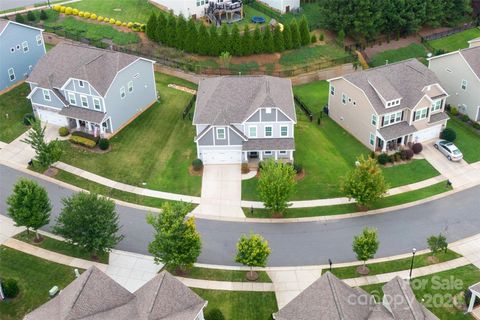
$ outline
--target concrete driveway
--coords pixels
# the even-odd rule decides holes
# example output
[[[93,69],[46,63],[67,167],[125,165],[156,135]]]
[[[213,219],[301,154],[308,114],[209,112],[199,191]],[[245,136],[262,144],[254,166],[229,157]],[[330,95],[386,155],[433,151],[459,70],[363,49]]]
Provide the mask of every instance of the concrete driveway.
[[[194,215],[225,216],[223,217],[245,217],[241,208],[241,168],[240,164],[229,164],[227,165],[205,165],[202,180],[202,188],[200,204],[193,212]]]

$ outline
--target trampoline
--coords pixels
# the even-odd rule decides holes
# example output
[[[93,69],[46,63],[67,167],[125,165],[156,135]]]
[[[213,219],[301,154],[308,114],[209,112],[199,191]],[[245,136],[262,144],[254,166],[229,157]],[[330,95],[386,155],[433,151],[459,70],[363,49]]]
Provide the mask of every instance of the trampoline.
[[[266,19],[264,17],[258,16],[253,16],[251,19],[252,23],[257,23],[261,24],[266,22]]]

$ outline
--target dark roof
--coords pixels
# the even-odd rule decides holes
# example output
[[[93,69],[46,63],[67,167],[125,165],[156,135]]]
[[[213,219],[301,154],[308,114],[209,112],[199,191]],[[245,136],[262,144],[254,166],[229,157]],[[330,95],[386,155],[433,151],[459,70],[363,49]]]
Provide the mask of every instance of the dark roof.
[[[460,51],[461,54],[470,66],[478,78],[480,78],[480,46],[479,46],[471,48],[465,49],[464,49]]]
[[[430,120],[429,123],[434,123],[439,122],[450,118],[449,117],[445,112],[440,112],[438,113],[433,114],[430,116]]]
[[[80,120],[82,120],[99,124],[102,122],[105,116],[105,113],[81,107],[74,106],[70,106],[62,108],[62,110],[58,113],[61,115],[72,118]]]
[[[384,139],[388,141],[389,140],[395,139],[400,137],[417,131],[417,129],[413,126],[409,125],[406,121],[404,121],[397,124],[395,124],[380,128],[378,131]]]
[[[243,143],[243,151],[260,151],[265,150],[267,151],[272,150],[295,150],[295,143],[293,138],[263,138],[261,139],[250,139]]]
[[[140,58],[127,54],[90,47],[85,45],[66,43],[63,42],[58,44],[39,60],[29,77],[27,81],[35,83],[44,88],[61,88],[69,78],[75,78],[87,81],[104,97],[110,85],[118,72],[125,67]]]
[[[471,291],[472,290],[476,292],[479,293],[480,293],[480,282],[478,283],[477,283],[469,287]]]
[[[438,79],[434,73],[416,59],[412,59],[362,71],[346,75],[342,77],[352,83],[364,91],[377,113],[382,114],[406,108],[413,108],[417,103],[425,94],[422,90],[427,86],[439,83]],[[394,97],[402,98],[399,106],[392,107],[387,109],[376,92],[375,89],[387,100]]]
[[[241,123],[251,115],[259,108],[278,108],[286,114],[291,120],[296,121],[295,108],[291,80],[268,76],[225,76],[203,79],[199,84],[195,109],[195,113],[193,124],[228,125],[234,123]]]

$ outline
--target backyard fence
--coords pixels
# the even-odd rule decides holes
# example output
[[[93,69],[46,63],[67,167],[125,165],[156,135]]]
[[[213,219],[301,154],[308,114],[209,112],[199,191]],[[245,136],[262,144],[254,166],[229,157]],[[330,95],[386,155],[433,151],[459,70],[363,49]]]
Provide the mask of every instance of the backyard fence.
[[[313,114],[312,112],[304,102],[296,95],[294,95],[294,99],[297,104],[309,119],[311,121],[313,121]]]
[[[190,112],[195,104],[196,99],[196,95],[193,95],[189,102],[185,108],[182,114],[182,118],[184,119],[191,114],[190,113]],[[190,118],[189,116],[189,120],[193,120]]]
[[[477,22],[471,22],[463,25],[459,27],[453,28],[445,31],[439,32],[424,36],[421,36],[422,43],[438,39],[445,37],[474,28],[477,26]]]

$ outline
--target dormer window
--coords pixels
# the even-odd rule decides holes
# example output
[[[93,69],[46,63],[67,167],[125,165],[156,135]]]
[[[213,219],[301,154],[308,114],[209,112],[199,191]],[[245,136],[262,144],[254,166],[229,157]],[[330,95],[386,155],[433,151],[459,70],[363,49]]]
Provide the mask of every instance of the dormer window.
[[[400,101],[402,100],[399,99],[394,100],[388,101],[386,107],[387,105],[387,108],[396,106],[400,105]]]
[[[80,87],[84,88],[82,87],[84,87],[84,82],[81,80],[78,81]]]
[[[267,114],[271,114],[272,110],[271,108],[266,108],[266,112]]]

